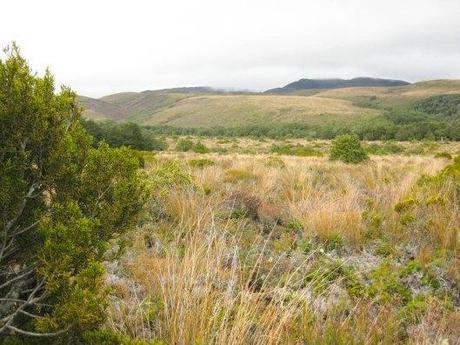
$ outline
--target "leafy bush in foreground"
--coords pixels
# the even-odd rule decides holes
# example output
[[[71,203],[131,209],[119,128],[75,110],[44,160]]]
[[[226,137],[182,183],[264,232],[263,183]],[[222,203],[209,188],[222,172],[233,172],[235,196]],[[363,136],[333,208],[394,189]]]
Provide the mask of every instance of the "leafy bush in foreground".
[[[0,149],[0,264],[0,339],[25,339],[26,343],[31,343],[31,337],[40,337],[45,344],[64,344],[77,343],[85,331],[96,329],[105,321],[106,291],[103,278],[104,269],[101,263],[110,239],[134,226],[147,195],[143,177],[138,173],[139,161],[128,148],[111,149],[104,142],[94,149],[90,138],[79,123],[80,114],[75,95],[69,88],[63,88],[56,95],[52,75],[48,72],[41,78],[34,75],[27,63],[20,55],[15,45],[7,51],[7,60],[0,60],[0,137],[2,141]]]
[[[330,155],[330,160],[340,160],[346,163],[359,163],[368,159],[367,153],[366,153],[357,137],[349,135],[344,135],[336,138],[332,143]]]

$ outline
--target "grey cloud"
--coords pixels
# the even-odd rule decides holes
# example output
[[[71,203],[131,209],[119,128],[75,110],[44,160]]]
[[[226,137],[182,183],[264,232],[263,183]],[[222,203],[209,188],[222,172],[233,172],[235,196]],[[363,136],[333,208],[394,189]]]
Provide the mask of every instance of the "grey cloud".
[[[0,46],[17,39],[34,68],[42,71],[47,64],[55,73],[58,82],[69,84],[80,93],[95,96],[120,91],[198,85],[228,88],[261,90],[282,85],[300,78],[372,76],[405,79],[411,81],[439,78],[460,78],[460,0],[350,0],[346,1],[330,0],[250,0],[209,0],[193,1],[183,0],[155,1],[139,0],[99,1],[81,0],[73,6],[58,5],[50,0],[37,3],[18,0],[5,3],[2,9],[11,15],[3,17],[0,23]]]

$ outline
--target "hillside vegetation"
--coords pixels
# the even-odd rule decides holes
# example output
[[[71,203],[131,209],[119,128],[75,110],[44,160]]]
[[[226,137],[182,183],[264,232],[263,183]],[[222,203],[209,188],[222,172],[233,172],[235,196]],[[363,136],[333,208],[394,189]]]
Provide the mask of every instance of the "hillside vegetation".
[[[80,96],[80,102],[85,110],[83,116],[96,120],[131,121],[139,124],[163,128],[173,128],[168,133],[179,130],[182,134],[194,128],[193,134],[202,133],[221,135],[224,129],[237,135],[246,135],[253,132],[253,126],[267,133],[274,127],[290,135],[310,135],[314,137],[329,138],[341,133],[345,130],[352,130],[362,138],[372,138],[361,135],[357,128],[371,124],[390,128],[394,133],[386,137],[379,135],[379,139],[411,139],[406,134],[398,135],[391,127],[401,125],[393,121],[394,113],[401,114],[409,119],[420,120],[420,115],[424,115],[423,134],[415,137],[456,138],[450,134],[458,121],[458,113],[449,108],[448,115],[451,119],[429,118],[425,116],[442,114],[445,109],[440,101],[433,103],[432,109],[417,105],[424,101],[429,103],[432,96],[460,95],[460,81],[452,80],[437,80],[406,85],[385,87],[352,87],[329,89],[303,89],[281,94],[230,93],[220,92],[207,88],[187,88],[153,91],[120,93],[95,99]],[[451,99],[449,105],[456,107],[455,99]],[[366,129],[368,133],[376,130]]]

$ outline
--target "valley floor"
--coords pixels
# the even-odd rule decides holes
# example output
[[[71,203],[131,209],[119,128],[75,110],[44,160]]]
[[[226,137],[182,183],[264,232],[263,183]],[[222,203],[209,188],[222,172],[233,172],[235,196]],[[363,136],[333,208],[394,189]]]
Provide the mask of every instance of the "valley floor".
[[[202,142],[209,153],[177,152],[171,151],[154,155],[146,154],[146,173],[151,181],[152,195],[145,213],[144,223],[135,234],[126,239],[128,249],[122,257],[108,264],[108,279],[113,289],[108,327],[132,337],[160,344],[457,344],[460,340],[460,311],[459,192],[460,162],[454,163],[447,153],[454,154],[460,150],[458,144],[438,144],[416,143],[399,143],[405,151],[399,154],[372,155],[369,161],[355,165],[329,161],[327,157],[329,142],[310,143],[295,141],[280,143],[244,139],[226,142],[216,139]],[[313,154],[283,155],[272,149],[273,145],[312,148],[319,154]],[[176,139],[168,139],[171,149]]]

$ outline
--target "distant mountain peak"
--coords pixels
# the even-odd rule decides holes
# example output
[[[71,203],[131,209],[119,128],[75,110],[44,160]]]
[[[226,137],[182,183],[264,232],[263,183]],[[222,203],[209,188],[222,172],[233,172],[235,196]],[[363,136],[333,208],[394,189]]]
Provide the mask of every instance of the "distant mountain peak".
[[[408,82],[400,80],[386,79],[366,77],[356,77],[358,78],[346,79],[335,78],[325,79],[302,79],[288,84],[283,87],[267,90],[266,93],[287,93],[300,90],[319,89],[331,89],[353,87],[381,87],[402,86],[410,84]]]

